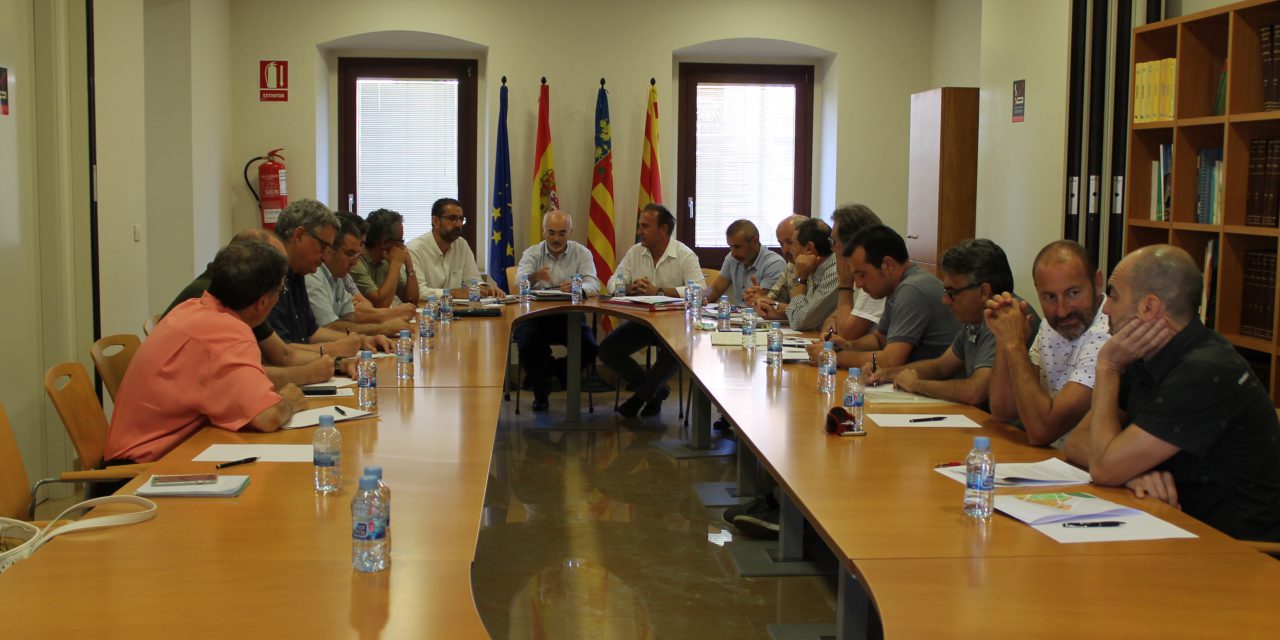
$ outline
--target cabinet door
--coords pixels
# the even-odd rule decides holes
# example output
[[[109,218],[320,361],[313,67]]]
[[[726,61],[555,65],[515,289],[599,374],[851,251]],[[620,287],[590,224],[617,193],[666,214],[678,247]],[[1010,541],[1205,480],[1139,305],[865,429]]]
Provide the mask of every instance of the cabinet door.
[[[938,262],[938,213],[941,160],[942,108],[942,88],[911,95],[911,102],[908,217],[906,241],[909,255],[913,261],[933,265]]]

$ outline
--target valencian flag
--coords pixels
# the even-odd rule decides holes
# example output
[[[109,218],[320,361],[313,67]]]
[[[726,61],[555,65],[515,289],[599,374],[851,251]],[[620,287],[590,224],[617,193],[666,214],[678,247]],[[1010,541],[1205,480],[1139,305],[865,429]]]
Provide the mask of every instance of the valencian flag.
[[[589,213],[588,243],[599,280],[606,284],[613,273],[613,268],[616,263],[611,141],[611,130],[607,94],[603,78],[597,97],[595,121],[595,153]]]
[[[531,224],[529,230],[531,239],[539,237],[542,217],[546,212],[559,209],[558,193],[556,189],[551,136],[549,121],[549,87],[543,77],[540,91],[537,128],[534,158],[535,165],[532,186]]]
[[[637,225],[641,210],[650,203],[662,203],[663,200],[659,162],[659,118],[656,85],[655,80],[651,79],[647,103],[637,211]]]
[[[489,274],[503,291],[509,291],[506,279],[506,268],[514,265],[514,238],[509,144],[508,140],[507,119],[508,90],[504,75],[500,95],[500,106],[498,122],[491,219],[491,233],[489,257]]]

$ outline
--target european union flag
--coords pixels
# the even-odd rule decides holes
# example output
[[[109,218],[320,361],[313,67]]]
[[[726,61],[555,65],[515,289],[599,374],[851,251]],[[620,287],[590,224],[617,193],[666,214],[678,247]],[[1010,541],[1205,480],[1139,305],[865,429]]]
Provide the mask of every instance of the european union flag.
[[[500,90],[500,108],[498,122],[494,179],[491,218],[491,234],[488,270],[490,275],[502,290],[510,291],[506,278],[506,268],[515,265],[513,218],[511,203],[511,178],[507,123],[507,96],[508,90],[504,82]]]

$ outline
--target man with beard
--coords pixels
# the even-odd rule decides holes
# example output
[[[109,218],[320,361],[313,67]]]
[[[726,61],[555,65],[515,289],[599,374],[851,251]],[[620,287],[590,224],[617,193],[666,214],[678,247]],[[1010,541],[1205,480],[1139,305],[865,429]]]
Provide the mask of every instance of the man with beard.
[[[485,296],[503,295],[503,292],[483,281],[470,245],[461,235],[467,220],[460,202],[451,198],[441,198],[432,205],[432,228],[430,233],[422,235],[408,243],[408,251],[414,265],[419,269],[418,278],[420,298],[425,299],[430,295],[441,296],[447,291],[454,298],[468,298],[467,284],[474,280],[480,282],[481,294]]]
[[[1106,319],[1101,311],[1105,298],[1102,292],[1102,277],[1083,246],[1073,241],[1058,240],[1041,249],[1033,264],[1033,278],[1044,319],[1029,350],[1025,340],[1031,333],[1028,303],[1016,299],[1011,292],[1003,292],[987,302],[984,320],[998,342],[990,387],[990,406],[993,417],[1006,421],[1020,420],[1031,445],[1053,444],[1075,426],[1089,409],[1093,391],[1098,353],[1109,337]]]

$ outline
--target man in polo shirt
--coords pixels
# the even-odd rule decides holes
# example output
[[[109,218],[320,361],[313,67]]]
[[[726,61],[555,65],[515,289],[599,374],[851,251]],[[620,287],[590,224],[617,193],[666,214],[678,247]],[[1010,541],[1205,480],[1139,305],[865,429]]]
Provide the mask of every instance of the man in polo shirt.
[[[302,199],[288,205],[279,217],[274,230],[285,247],[288,266],[284,290],[267,318],[275,330],[286,342],[340,357],[353,357],[360,349],[392,351],[392,343],[384,336],[361,336],[319,326],[311,306],[305,276],[315,272],[321,265],[327,253],[331,252],[338,226],[337,218],[325,205],[313,199]]]
[[[473,253],[466,239],[461,237],[467,219],[459,201],[451,198],[442,198],[432,204],[432,231],[413,240],[408,245],[408,251],[419,271],[418,278],[420,298],[424,299],[431,295],[442,296],[447,290],[453,298],[466,299],[468,295],[467,284],[473,280],[480,282],[481,296],[503,295],[502,291],[483,281]]]
[[[267,244],[254,241],[236,241],[219,251],[209,269],[210,287],[201,297],[180,303],[139,347],[122,381],[105,445],[104,460],[115,463],[156,461],[198,430],[210,425],[229,430],[274,431],[287,422],[305,398],[297,386],[288,383],[276,391],[264,371],[252,328],[263,322],[279,297],[286,268],[285,257]]]
[[[857,285],[853,273],[851,256],[853,251],[852,240],[863,228],[882,224],[877,215],[864,204],[845,204],[836,209],[832,216],[832,246],[836,261],[838,280],[838,301],[836,310],[824,321],[821,332],[825,335],[829,332],[845,340],[857,339],[874,331],[884,310],[884,299],[874,299]]]
[[[638,221],[639,243],[632,246],[619,264],[609,283],[609,291],[615,290],[618,284],[626,285],[628,295],[661,295],[681,298],[686,282],[691,280],[700,285],[706,282],[696,255],[685,245],[673,238],[675,219],[663,205],[651,203],[641,211]],[[678,371],[679,363],[654,332],[642,323],[626,321],[610,333],[599,345],[599,358],[612,370],[636,389],[636,393],[616,409],[624,416],[632,417],[639,413],[645,416],[657,415],[669,392],[667,381]],[[632,354],[652,346],[658,347],[658,355],[652,368],[647,372],[632,358]]]
[[[753,284],[742,291],[743,303],[755,306],[760,300],[766,300],[770,302],[770,306],[776,307],[779,302],[785,303],[790,301],[790,290],[796,279],[794,268],[794,234],[795,224],[806,219],[804,215],[794,214],[783,219],[775,228],[775,235],[780,248],[781,256],[785,262],[784,271],[771,288],[761,286],[757,279]]]
[[[741,306],[744,302],[743,291],[752,286],[771,288],[781,276],[787,262],[779,255],[763,248],[757,227],[750,220],[740,219],[731,223],[726,232],[726,238],[730,251],[723,264],[717,277],[707,288],[706,301],[711,302],[718,301],[721,295],[727,295],[730,303]]]
[[[361,322],[355,304],[355,300],[345,284],[346,277],[362,255],[362,246],[360,230],[353,222],[343,219],[335,240],[334,249],[327,253],[319,269],[305,277],[310,306],[318,324],[326,328],[338,331],[348,331],[371,335],[399,336],[399,331],[412,328],[404,317],[392,317],[379,322]],[[366,315],[386,314],[393,310],[365,308]]]
[[[1033,262],[1033,281],[1045,320],[1036,331],[1027,321],[1033,313],[1027,302],[1017,300],[1008,292],[1001,292],[986,302],[986,324],[996,338],[996,356],[990,388],[990,408],[994,419],[1021,424],[1031,445],[1055,444],[1076,425],[1089,409],[1094,386],[1097,355],[1110,336],[1106,316],[1101,311],[1105,298],[1102,292],[1103,275],[1094,265],[1086,248],[1074,241],[1060,239],[1045,246]],[[1029,336],[1035,337],[1029,350],[1024,347]]]
[[[404,240],[403,217],[400,213],[385,209],[378,209],[368,215],[364,251],[350,273],[354,282],[362,295],[375,307],[386,308],[394,306],[397,299],[416,307],[419,301],[419,288],[413,258],[407,251]]]
[[[831,229],[824,221],[816,219],[805,219],[796,224],[794,233],[796,249],[795,266],[796,280],[790,291],[790,302],[772,306],[768,301],[759,300],[755,308],[761,317],[768,320],[786,320],[792,329],[807,331],[819,328],[823,320],[836,309],[838,278],[831,245]]]
[[[562,211],[556,210],[544,214],[542,221],[543,240],[525,250],[517,267],[517,278],[529,277],[532,289],[570,291],[574,274],[581,274],[583,281],[583,296],[588,297],[599,294],[600,285],[591,252],[584,246],[568,238],[572,233],[572,218]],[[553,369],[562,382],[567,381],[568,374],[565,359],[552,359],[551,345],[567,343],[567,324],[562,316],[536,318],[519,323],[514,330],[514,339],[518,346],[520,362],[532,382],[534,397],[532,407],[534,411],[546,411],[549,407],[550,378]],[[586,366],[595,361],[597,349],[594,333],[584,319],[581,324],[581,363]]]
[[[875,373],[873,364],[883,367],[895,367],[922,360],[937,358],[950,348],[961,325],[943,301],[944,290],[941,281],[910,261],[903,237],[883,224],[862,229],[850,242],[853,249],[851,256],[855,280],[872,298],[885,299],[885,308],[876,332],[851,341],[833,340],[841,351],[837,354],[839,367],[860,367],[867,374]],[[817,349],[810,349],[811,363],[816,363],[819,344]]]
[[[883,367],[869,376],[869,383],[892,382],[898,388],[930,397],[985,408],[988,402],[991,371],[996,355],[996,338],[984,323],[985,302],[997,292],[1014,291],[1014,280],[1006,255],[998,245],[988,239],[972,239],[963,241],[945,252],[939,265],[942,275],[943,299],[955,316],[964,326],[956,335],[951,347],[938,357],[897,367]],[[1040,318],[1032,313],[1031,324],[1037,329]],[[1029,333],[1023,344],[1024,349],[1030,345]]]
[[[1088,467],[1094,483],[1115,486],[1128,484],[1142,495],[1150,488],[1140,482],[1154,470],[1158,479],[1171,480],[1176,493],[1162,496],[1189,514],[1236,538],[1280,542],[1280,425],[1265,385],[1227,339],[1202,325],[1198,315],[1203,276],[1188,252],[1167,244],[1141,248],[1122,259],[1111,276],[1104,308],[1113,336],[1099,352],[1091,409],[1066,442],[1069,460]]]

